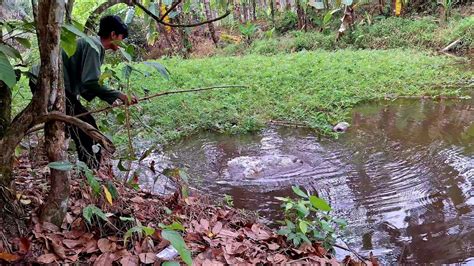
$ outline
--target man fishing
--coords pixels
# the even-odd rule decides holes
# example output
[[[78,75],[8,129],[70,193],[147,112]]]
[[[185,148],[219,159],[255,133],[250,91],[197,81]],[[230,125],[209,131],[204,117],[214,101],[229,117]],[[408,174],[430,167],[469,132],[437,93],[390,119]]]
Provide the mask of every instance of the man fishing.
[[[104,61],[105,53],[106,50],[117,51],[119,48],[118,44],[124,39],[128,37],[128,28],[118,16],[104,16],[100,21],[98,36],[90,37],[99,49],[99,53],[83,38],[77,39],[77,47],[75,52],[70,58],[63,50],[62,54],[64,78],[64,82],[66,97],[66,111],[67,115],[75,116],[89,111],[80,103],[80,96],[88,101],[92,101],[96,97],[110,104],[115,104],[119,100],[126,105],[137,103],[137,99],[133,96],[130,100],[127,95],[119,91],[113,90],[99,83],[101,72],[100,68]],[[92,169],[98,169],[101,162],[101,150],[93,147],[97,144],[92,138],[75,126],[68,125],[68,132],[74,141],[78,154],[78,159],[84,162]],[[98,128],[95,120],[91,114],[80,116],[79,118],[93,126],[94,128]],[[30,86],[34,89],[36,83],[33,78],[30,82]]]

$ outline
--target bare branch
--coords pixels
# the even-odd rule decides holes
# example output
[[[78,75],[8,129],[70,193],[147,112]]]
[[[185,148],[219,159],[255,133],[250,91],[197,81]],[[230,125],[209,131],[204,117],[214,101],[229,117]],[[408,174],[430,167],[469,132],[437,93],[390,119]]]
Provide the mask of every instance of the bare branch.
[[[216,18],[209,20],[197,23],[191,24],[171,24],[163,21],[164,17],[160,18],[158,17],[141,4],[136,0],[133,0],[133,4],[137,6],[141,9],[148,15],[153,18],[156,22],[162,24],[166,26],[175,27],[194,27],[214,22],[222,19],[226,17],[230,14],[229,10],[224,14]],[[170,12],[175,7],[181,2],[179,0],[174,6],[174,7],[169,9],[166,14]]]
[[[34,123],[39,124],[44,123],[50,121],[59,121],[67,123],[76,126],[93,139],[101,144],[102,147],[109,152],[112,153],[115,151],[115,147],[111,140],[110,140],[105,136],[97,129],[91,125],[81,120],[76,117],[69,116],[59,112],[50,112],[37,118]]]

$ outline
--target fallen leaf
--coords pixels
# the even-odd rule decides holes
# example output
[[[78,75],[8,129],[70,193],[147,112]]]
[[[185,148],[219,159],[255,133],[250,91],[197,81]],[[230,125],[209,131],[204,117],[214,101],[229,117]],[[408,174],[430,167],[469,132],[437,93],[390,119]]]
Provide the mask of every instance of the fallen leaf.
[[[103,239],[99,239],[97,243],[99,249],[102,253],[111,252],[115,252],[116,250],[116,243],[115,243],[111,241],[106,238],[101,238]]]
[[[209,221],[205,219],[201,219],[200,221],[200,225],[204,230],[209,231]]]
[[[249,249],[249,247],[243,244],[238,242],[234,242],[234,243],[227,244],[225,247],[225,252],[228,254],[234,255],[235,254],[240,254]]]
[[[52,239],[51,244],[53,248],[54,253],[60,257],[60,258],[64,259],[68,258],[67,257],[65,253],[65,250],[61,243],[59,242],[53,241]]]
[[[134,203],[140,203],[138,204],[144,203],[144,199],[142,197],[136,196],[131,199],[129,200],[132,201]]]
[[[154,253],[142,253],[138,255],[140,256],[139,257],[141,262],[147,264],[154,263],[156,259],[156,257]]]
[[[223,237],[227,237],[236,238],[239,234],[235,232],[225,229],[222,229],[219,233],[218,235]]]
[[[19,240],[19,253],[24,255],[28,253],[30,249],[30,244],[31,244],[29,239],[25,237],[21,237]]]
[[[51,223],[47,222],[43,222],[41,225],[43,229],[45,229],[51,232],[56,232],[60,230],[61,229],[57,226]]]
[[[103,253],[96,259],[93,265],[96,266],[112,266],[112,264],[115,258],[112,253]]]
[[[17,255],[9,253],[2,252],[1,254],[0,252],[0,259],[8,262],[13,262],[19,260],[21,257]]]
[[[49,254],[45,254],[39,257],[36,262],[46,264],[54,262],[57,258],[57,256],[56,255],[52,253],[47,253]]]
[[[276,263],[284,263],[288,261],[287,257],[281,254],[275,254],[275,255],[267,257],[267,259],[269,262]]]
[[[103,186],[103,188],[105,195],[106,200],[108,201],[110,205],[113,205],[112,195],[111,194],[105,185],[101,185]]]
[[[73,240],[69,239],[65,239],[62,241],[63,243],[66,247],[71,249],[84,244],[84,242],[80,240]]]
[[[219,234],[219,233],[222,229],[223,225],[222,222],[217,222],[212,229],[212,233],[215,235]]]
[[[31,204],[31,200],[29,199],[21,199],[20,202],[25,205],[27,205]]]
[[[139,258],[136,256],[129,255],[129,256],[124,257],[120,260],[120,264],[124,266],[134,266],[139,265]]]
[[[280,246],[276,243],[270,243],[266,245],[268,246],[268,248],[273,251],[278,249]]]
[[[87,241],[85,247],[85,252],[88,253],[93,253],[97,251],[98,249],[97,245],[97,241],[94,239],[90,239],[89,241],[88,239],[88,243]]]

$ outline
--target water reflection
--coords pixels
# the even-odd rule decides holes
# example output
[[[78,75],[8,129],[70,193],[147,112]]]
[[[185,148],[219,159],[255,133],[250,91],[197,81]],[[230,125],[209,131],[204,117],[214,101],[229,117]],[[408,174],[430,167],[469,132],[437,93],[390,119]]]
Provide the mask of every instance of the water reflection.
[[[259,211],[269,222],[279,217],[279,204],[273,197],[292,195],[291,186],[298,184],[330,201],[336,214],[349,220],[350,228],[345,237],[354,247],[360,247],[362,252],[373,251],[387,262],[419,263],[423,262],[440,263],[462,262],[474,258],[474,188],[474,112],[472,100],[424,100],[418,101],[399,100],[359,106],[352,114],[352,128],[337,140],[319,139],[308,130],[281,128],[270,128],[259,134],[240,136],[202,134],[176,144],[166,152],[175,161],[189,163],[191,175],[197,178],[192,181],[193,187],[217,197],[227,194],[232,195],[236,206]]]

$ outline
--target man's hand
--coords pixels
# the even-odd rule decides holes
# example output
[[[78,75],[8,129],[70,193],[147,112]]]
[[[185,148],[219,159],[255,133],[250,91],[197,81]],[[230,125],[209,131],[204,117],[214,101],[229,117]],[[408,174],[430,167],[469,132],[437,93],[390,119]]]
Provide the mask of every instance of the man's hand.
[[[123,104],[130,105],[138,103],[138,98],[137,100],[136,96],[132,95],[130,100],[129,98],[126,94],[122,93],[121,92],[118,98],[122,101]]]

